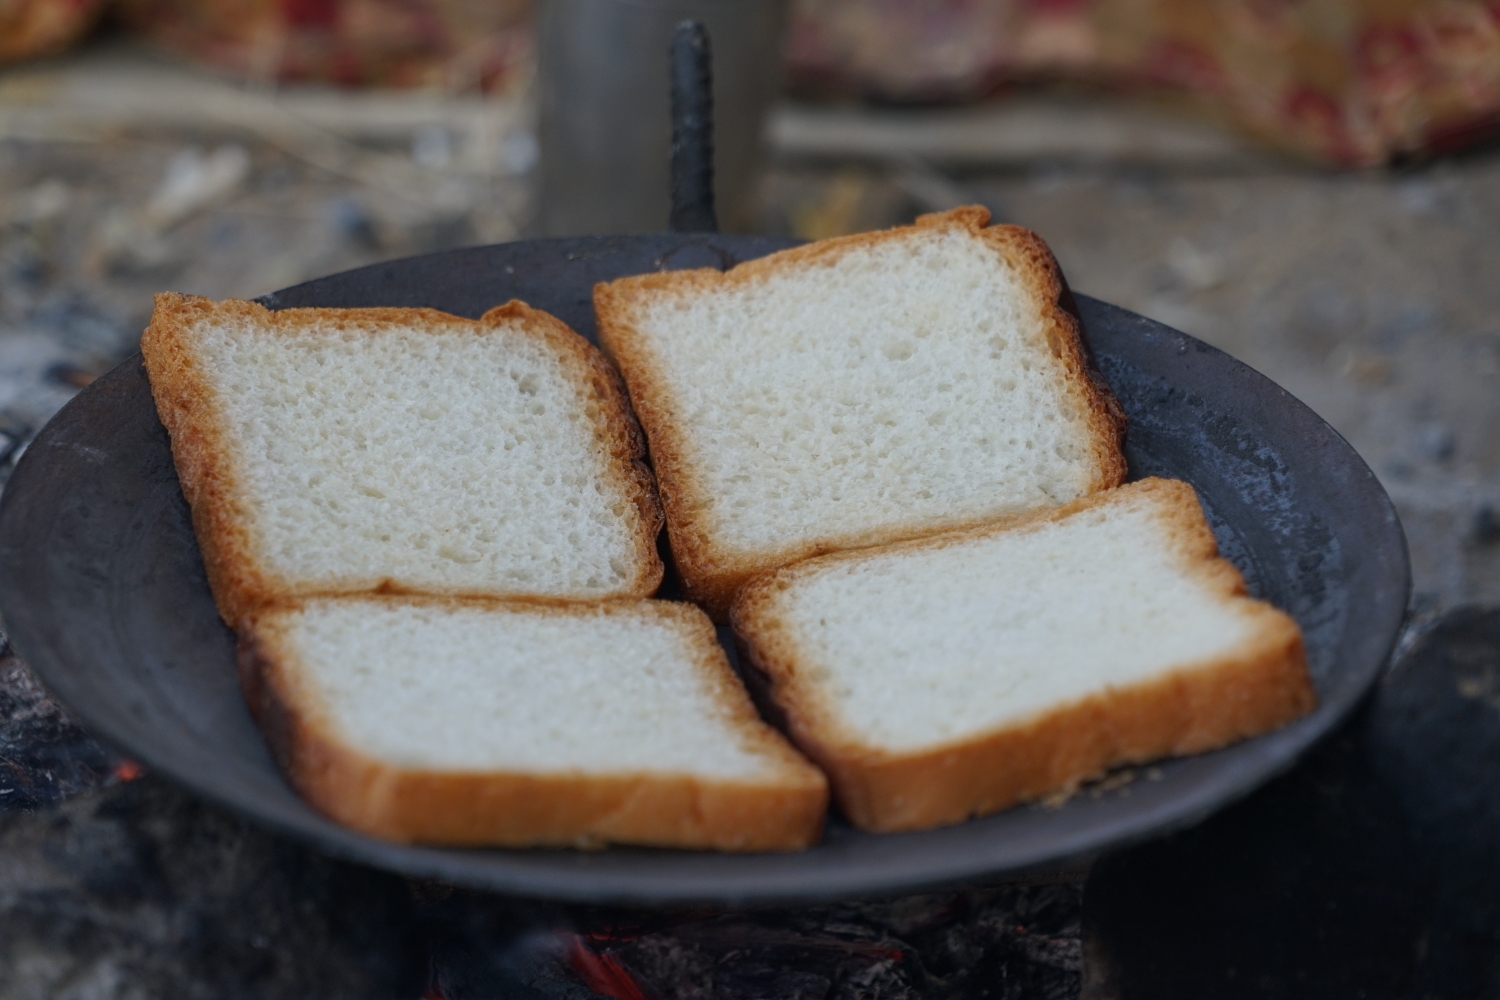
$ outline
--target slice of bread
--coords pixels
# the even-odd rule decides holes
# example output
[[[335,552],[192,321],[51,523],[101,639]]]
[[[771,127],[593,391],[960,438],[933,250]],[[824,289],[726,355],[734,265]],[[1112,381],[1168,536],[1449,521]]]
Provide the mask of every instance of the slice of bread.
[[[744,588],[732,611],[734,626],[750,663],[760,671],[795,743],[826,770],[842,810],[856,825],[873,830],[912,830],[953,823],[1067,789],[1115,765],[1207,750],[1278,727],[1315,707],[1299,629],[1290,616],[1246,594],[1241,574],[1221,556],[1190,485],[1154,478],[1001,524],[884,547],[825,556],[776,571]]]
[[[825,778],[757,716],[704,615],[689,605],[655,600],[563,605],[366,596],[319,598],[253,613],[241,631],[240,670],[246,696],[290,782],[311,804],[342,824],[391,841],[458,845],[597,845],[608,842],[739,851],[793,850],[809,846],[819,837],[828,800]]]
[[[640,434],[618,375],[598,351],[556,318],[514,301],[473,321],[427,309],[291,309],[274,313],[254,303],[161,294],[141,346],[159,415],[170,434],[173,454],[220,613],[230,625],[259,605],[309,594],[373,591],[570,599],[646,596],[654,592],[664,572],[655,546],[662,519]]]
[[[912,226],[815,243],[747,262],[723,273],[710,269],[640,275],[597,286],[594,293],[601,343],[620,366],[645,431],[664,502],[671,545],[690,595],[721,621],[737,588],[755,573],[818,553],[924,535],[1062,503],[1119,484],[1126,470],[1120,447],[1124,421],[1114,397],[1090,369],[1059,269],[1040,237],[1014,226],[987,226],[988,211],[974,206],[922,218]]]

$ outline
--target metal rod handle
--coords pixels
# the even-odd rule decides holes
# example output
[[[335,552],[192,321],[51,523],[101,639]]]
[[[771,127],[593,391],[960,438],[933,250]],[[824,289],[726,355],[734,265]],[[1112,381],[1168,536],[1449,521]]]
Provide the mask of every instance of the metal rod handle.
[[[718,228],[714,200],[713,131],[712,58],[708,33],[701,21],[685,20],[676,25],[671,50],[671,95],[672,117],[670,230],[681,232],[715,232]]]

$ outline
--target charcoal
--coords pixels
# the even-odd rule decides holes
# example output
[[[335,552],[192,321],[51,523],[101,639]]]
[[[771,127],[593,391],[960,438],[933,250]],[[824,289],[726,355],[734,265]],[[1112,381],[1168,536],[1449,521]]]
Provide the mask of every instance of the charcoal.
[[[51,698],[25,664],[13,652],[0,635],[0,813],[31,809],[57,802],[80,791],[111,783],[133,766],[92,739],[71,720],[59,704]]]

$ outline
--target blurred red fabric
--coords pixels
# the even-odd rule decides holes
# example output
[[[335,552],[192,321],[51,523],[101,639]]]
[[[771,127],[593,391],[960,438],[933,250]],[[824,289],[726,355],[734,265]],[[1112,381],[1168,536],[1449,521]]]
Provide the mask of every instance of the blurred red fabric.
[[[1334,165],[1366,167],[1406,155],[1447,151],[1494,132],[1500,124],[1500,3],[1483,0],[796,0],[787,54],[793,83],[813,93],[838,92],[906,103],[973,99],[1012,82],[1045,79],[1085,80],[1115,88],[1171,90],[1205,98],[1272,143]]]
[[[531,0],[114,0],[121,22],[160,46],[183,56],[252,79],[405,87],[437,87],[451,92],[502,88],[526,75],[531,55]]]
[[[0,0],[0,63],[56,53],[65,49],[87,33],[97,20],[104,5],[104,0]]]
[[[1165,90],[1201,98],[1273,144],[1333,165],[1355,167],[1455,149],[1500,131],[1500,0],[793,0],[787,48],[790,82],[802,94],[839,94],[914,104],[979,99],[1016,82],[1062,79],[1128,90]],[[254,80],[320,80],[350,85],[435,86],[451,91],[501,88],[526,77],[531,57],[531,0],[111,0],[122,22],[169,50]],[[0,0],[0,61],[56,51],[89,29],[105,0]]]

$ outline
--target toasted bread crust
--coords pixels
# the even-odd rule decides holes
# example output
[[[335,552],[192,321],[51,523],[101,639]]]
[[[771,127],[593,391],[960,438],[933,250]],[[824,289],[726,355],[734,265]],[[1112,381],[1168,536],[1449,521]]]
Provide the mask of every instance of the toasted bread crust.
[[[305,603],[262,609],[241,623],[237,666],[245,696],[280,766],[302,798],[337,822],[384,840],[463,846],[593,846],[615,843],[746,852],[802,850],[819,840],[829,799],[825,777],[761,720],[725,658],[708,619],[692,605],[654,601],[614,601],[572,606],[434,598],[361,596],[343,599],[474,606],[562,615],[650,615],[664,620],[690,637],[700,668],[746,741],[783,763],[772,780],[715,780],[689,774],[641,772],[614,774],[431,771],[397,767],[378,760],[343,742],[288,646],[284,615]]]
[[[841,723],[820,687],[806,677],[795,639],[776,617],[774,597],[800,578],[835,563],[860,560],[867,552],[837,553],[776,570],[748,584],[735,602],[731,616],[744,656],[769,682],[770,696],[784,717],[791,739],[829,774],[839,806],[856,826],[875,831],[915,830],[951,824],[1073,787],[1118,765],[1210,750],[1278,727],[1314,709],[1317,699],[1308,676],[1300,628],[1287,614],[1247,596],[1242,574],[1221,556],[1192,487],[1177,480],[1148,479],[1119,489],[1160,496],[1179,563],[1211,593],[1240,605],[1254,621],[1254,636],[1238,649],[1212,660],[1184,665],[1169,675],[1134,685],[1110,688],[1067,705],[971,737],[910,752],[895,752],[867,744]],[[880,551],[929,550],[1056,521],[1112,500],[1119,490],[1085,497],[1056,509],[1031,513],[989,526],[891,545]]]
[[[1067,307],[1068,291],[1053,255],[1037,234],[1013,225],[988,226],[989,211],[979,205],[920,217],[913,226],[819,241],[742,263],[723,273],[712,268],[638,275],[595,286],[594,297],[601,346],[619,364],[646,435],[664,506],[671,548],[689,595],[717,621],[725,621],[735,593],[750,579],[775,567],[832,551],[876,545],[986,523],[990,516],[955,520],[936,525],[925,522],[892,525],[872,531],[839,533],[758,553],[727,552],[717,543],[709,526],[696,514],[707,491],[690,457],[688,432],[676,418],[674,393],[633,322],[639,304],[653,297],[699,293],[730,285],[753,284],[788,268],[817,267],[852,251],[896,238],[917,228],[959,226],[980,237],[1014,267],[1037,302],[1049,344],[1091,429],[1091,453],[1096,474],[1089,491],[1108,489],[1124,481],[1126,470],[1122,449],[1126,417],[1106,383],[1091,366],[1076,317]]]
[[[199,321],[244,322],[276,332],[312,327],[338,329],[348,325],[397,324],[418,328],[471,331],[477,335],[504,324],[517,323],[555,348],[567,361],[569,375],[596,405],[590,407],[597,435],[617,480],[640,517],[634,538],[636,575],[616,596],[649,596],[660,584],[664,570],[655,544],[664,519],[646,457],[645,439],[631,411],[623,380],[606,359],[583,338],[555,317],[515,300],[495,308],[475,322],[435,310],[398,308],[269,310],[257,303],[235,300],[216,302],[203,297],[164,293],[156,296],[153,317],[142,337],[141,348],[158,414],[170,437],[173,456],[213,594],[223,620],[232,625],[257,607],[315,593],[375,591],[387,593],[412,592],[399,580],[352,580],[345,589],[313,586],[278,577],[259,557],[238,462],[214,391],[194,347],[191,330]],[[495,591],[471,596],[513,596]]]

